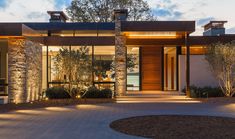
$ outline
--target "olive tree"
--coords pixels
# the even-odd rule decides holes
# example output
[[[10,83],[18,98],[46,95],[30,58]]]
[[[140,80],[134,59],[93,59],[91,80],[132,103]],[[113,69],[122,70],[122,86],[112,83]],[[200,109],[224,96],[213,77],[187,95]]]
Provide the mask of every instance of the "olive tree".
[[[233,96],[235,93],[235,41],[230,42],[232,43],[217,43],[206,46],[206,55],[205,57],[209,64],[212,72],[218,80],[220,86],[225,96]]]
[[[63,81],[68,81],[70,86],[70,92],[71,90],[72,89],[76,89],[80,91],[80,92],[86,89],[86,88],[83,87],[87,87],[91,85],[92,83],[92,64],[91,57],[89,54],[89,47],[85,46],[82,46],[78,48],[80,49],[75,49],[61,48],[53,59],[54,63],[54,70],[53,68],[54,74],[58,80]]]

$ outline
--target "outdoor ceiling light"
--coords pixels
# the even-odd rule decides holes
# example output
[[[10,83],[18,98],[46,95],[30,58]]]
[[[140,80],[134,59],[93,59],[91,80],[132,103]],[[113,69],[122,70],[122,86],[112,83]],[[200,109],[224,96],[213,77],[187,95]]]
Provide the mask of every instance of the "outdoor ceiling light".
[[[176,32],[124,32],[124,33],[127,37],[128,38],[136,39],[141,38],[146,39],[150,38],[148,39],[173,39],[177,38],[177,36]]]

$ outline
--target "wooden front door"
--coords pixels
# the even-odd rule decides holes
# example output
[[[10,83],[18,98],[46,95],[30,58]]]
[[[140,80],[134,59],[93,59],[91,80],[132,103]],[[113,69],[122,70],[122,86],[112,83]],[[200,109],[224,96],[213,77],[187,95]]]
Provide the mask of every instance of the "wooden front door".
[[[162,47],[155,46],[157,47],[142,47],[141,50],[141,66],[142,66],[141,70],[141,74],[142,78],[141,85],[143,91],[152,90],[162,90],[162,65],[163,67],[162,58]]]

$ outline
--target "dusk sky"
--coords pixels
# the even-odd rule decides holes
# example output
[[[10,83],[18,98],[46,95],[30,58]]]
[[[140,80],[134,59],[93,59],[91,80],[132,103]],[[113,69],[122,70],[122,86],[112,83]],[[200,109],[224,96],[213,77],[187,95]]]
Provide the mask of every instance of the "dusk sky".
[[[226,25],[227,33],[235,33],[235,17],[234,12],[235,0],[147,0],[152,9],[154,13],[160,21],[165,20],[195,20],[197,25],[196,31],[193,35],[201,35],[203,30],[201,26],[205,24],[211,20],[227,20],[228,22]],[[64,10],[70,4],[71,0],[0,0],[0,22],[47,22],[49,17],[45,11],[52,10]]]

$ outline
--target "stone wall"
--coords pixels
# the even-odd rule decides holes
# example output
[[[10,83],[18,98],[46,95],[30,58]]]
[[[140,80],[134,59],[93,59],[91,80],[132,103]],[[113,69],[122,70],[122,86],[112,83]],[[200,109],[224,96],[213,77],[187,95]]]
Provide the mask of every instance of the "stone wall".
[[[38,94],[41,93],[42,77],[42,48],[39,44],[31,42],[31,41],[23,39],[15,38],[10,38],[8,41],[8,81],[9,85],[8,89],[9,95],[9,101],[15,103],[22,103],[37,100],[39,96]]]
[[[125,36],[122,35],[121,30],[121,21],[117,18],[115,21],[115,74],[116,88],[116,92],[117,96],[120,96],[125,95],[126,91],[126,81],[127,83],[126,74],[127,71],[126,66],[126,55],[127,51],[126,46],[126,40]]]

